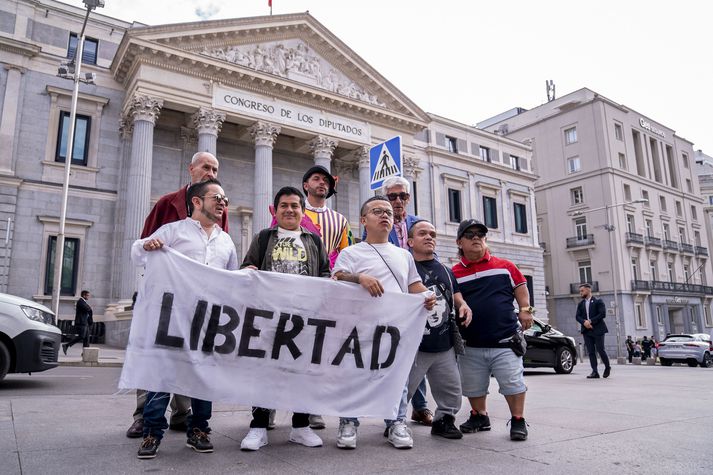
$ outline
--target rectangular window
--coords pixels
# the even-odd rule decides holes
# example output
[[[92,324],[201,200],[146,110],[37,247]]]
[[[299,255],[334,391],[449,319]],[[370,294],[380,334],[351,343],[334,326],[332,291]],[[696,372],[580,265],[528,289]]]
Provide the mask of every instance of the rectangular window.
[[[449,152],[456,153],[458,153],[457,143],[457,139],[453,137],[447,136],[445,136],[446,145]]]
[[[530,301],[530,306],[534,306],[535,304],[534,298],[535,294],[534,289],[534,280],[532,276],[528,275],[524,275],[524,276],[526,280],[526,285],[528,289]]]
[[[682,153],[682,160],[684,168],[689,168],[689,161],[688,156],[686,153]]]
[[[514,203],[513,205],[515,224],[515,232],[525,234],[528,232],[527,219],[527,214],[526,205],[521,203]]]
[[[624,153],[620,153],[618,154],[619,162],[619,167],[624,170],[627,170],[628,168],[625,154]]]
[[[664,324],[663,315],[662,310],[660,306],[656,306],[656,311],[657,323],[659,326],[663,326]]]
[[[690,269],[689,265],[684,265],[683,267],[683,271],[684,283],[686,283],[689,281],[690,277]]]
[[[571,175],[571,173],[575,173],[581,170],[581,165],[579,157],[572,157],[567,159],[568,169],[568,171]]]
[[[713,205],[713,195],[709,195],[711,196],[708,196],[708,203],[711,205]]]
[[[636,231],[635,216],[630,214],[627,214],[626,219],[627,227],[627,231],[631,233],[635,233]]]
[[[479,155],[481,159],[485,161],[490,163],[491,161],[490,149],[487,147],[479,146]]]
[[[696,246],[701,246],[701,235],[699,231],[694,231],[694,242]]]
[[[644,206],[649,207],[650,205],[649,194],[647,190],[642,190],[641,193],[641,198],[646,200],[646,203],[645,201]]]
[[[646,324],[642,306],[641,304],[636,304],[635,307],[636,318],[636,322],[637,328],[646,328]]]
[[[72,160],[72,164],[87,166],[89,146],[91,117],[77,114],[75,122],[75,128]],[[57,146],[55,156],[55,161],[60,162],[64,162],[66,158],[67,154],[68,141],[70,124],[70,113],[63,110],[60,114],[58,131]]]
[[[666,240],[671,240],[670,232],[670,228],[669,224],[665,223],[663,223],[663,238]]]
[[[576,236],[578,240],[585,240],[587,235],[587,225],[586,218],[582,217],[583,218],[577,218],[574,222],[575,226]]]
[[[667,206],[666,199],[664,196],[660,196],[659,198],[660,204],[660,208],[662,212],[666,212],[667,210]]]
[[[460,223],[462,219],[461,208],[461,191],[449,188],[448,190],[449,210],[449,217],[450,221],[456,223]]]
[[[654,281],[658,280],[657,274],[657,270],[656,261],[651,259],[650,264],[650,280]]]
[[[675,204],[676,210],[676,214],[678,217],[682,217],[682,205],[680,201],[676,201]]]
[[[688,178],[686,178],[686,188],[689,193],[692,193],[693,191],[692,180]]]
[[[592,283],[592,276],[591,261],[587,260],[588,261],[579,261],[578,264],[579,283]]]
[[[631,258],[632,273],[633,277],[635,280],[639,280],[639,276],[638,259],[636,258]]]
[[[87,64],[96,64],[98,45],[98,40],[86,37],[85,38],[82,59],[82,63]],[[77,33],[70,33],[68,49],[67,54],[67,58],[72,59],[75,57],[78,41]]]
[[[674,271],[673,264],[672,262],[668,262],[667,265],[667,267],[669,282],[675,282],[675,275]]]
[[[576,127],[572,127],[565,130],[564,132],[565,144],[567,145],[572,144],[577,142],[577,132]]]
[[[516,170],[519,171],[521,170],[521,161],[520,157],[512,155],[510,155],[511,161],[511,167]]]
[[[75,238],[65,238],[62,268],[62,277],[60,289],[61,295],[76,295],[77,288],[76,288],[79,257],[79,239]],[[44,291],[45,295],[51,295],[53,290],[54,278],[55,255],[57,236],[50,236],[48,243],[48,250],[47,254]]]
[[[695,206],[693,205],[691,205],[691,216],[693,220],[697,220],[697,211]]]
[[[685,229],[684,227],[680,227],[678,228],[679,236],[679,242],[684,243],[682,244],[687,244],[686,234]]]
[[[713,318],[711,318],[711,311],[709,305],[704,305],[704,311],[705,325],[708,327],[713,327]]]
[[[582,187],[578,187],[570,190],[571,194],[571,199],[572,205],[576,205],[581,204],[584,202],[583,192]]]
[[[623,141],[623,129],[621,124],[615,123],[614,126],[616,140]]]
[[[630,185],[626,184],[624,184],[623,187],[624,195],[624,199],[627,201],[631,201],[631,190]]]
[[[646,236],[650,237],[654,237],[652,232],[653,224],[652,226],[652,221],[648,219],[645,220]]]
[[[497,202],[496,198],[490,197],[483,197],[483,208],[484,224],[489,228],[498,229],[497,210]]]

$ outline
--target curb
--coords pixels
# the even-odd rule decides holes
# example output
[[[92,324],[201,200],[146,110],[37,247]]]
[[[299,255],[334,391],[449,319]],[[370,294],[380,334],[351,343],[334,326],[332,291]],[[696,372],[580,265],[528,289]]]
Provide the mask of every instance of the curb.
[[[89,363],[81,361],[65,361],[63,362],[59,362],[58,366],[79,367],[119,367],[119,368],[123,367],[123,362],[109,362]]]

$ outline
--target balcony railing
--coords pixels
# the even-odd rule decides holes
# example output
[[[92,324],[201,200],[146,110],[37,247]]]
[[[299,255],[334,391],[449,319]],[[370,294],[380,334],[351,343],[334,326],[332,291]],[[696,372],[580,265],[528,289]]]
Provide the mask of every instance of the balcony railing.
[[[642,234],[635,233],[631,232],[627,232],[626,235],[626,243],[629,243],[644,244],[644,238]]]
[[[695,246],[695,254],[697,255],[708,256],[708,249],[705,247],[699,246]]]
[[[678,251],[679,249],[678,244],[676,241],[672,241],[664,238],[663,243],[663,248],[665,249]]]
[[[660,248],[662,247],[662,243],[660,238],[656,238],[652,236],[644,236],[644,242],[646,246],[652,247],[656,247]]]
[[[579,293],[579,289],[582,284],[581,282],[576,282],[578,283],[571,283],[570,286],[570,293],[573,294],[577,294]],[[592,287],[592,292],[598,292],[599,288],[598,281],[592,281],[594,282],[590,282],[590,283]]]
[[[689,244],[681,242],[680,244],[680,248],[681,252],[687,253],[694,254],[694,246],[691,244]]]
[[[594,245],[594,234],[588,234],[584,236],[571,237],[566,239],[566,246],[568,249],[578,247]]]
[[[651,286],[650,287],[650,282],[645,280],[633,280],[631,281],[632,285],[632,290],[650,290]]]
[[[696,284],[692,284],[675,282],[653,281],[648,282],[652,291],[663,291],[687,293],[700,294],[713,294],[713,287]]]

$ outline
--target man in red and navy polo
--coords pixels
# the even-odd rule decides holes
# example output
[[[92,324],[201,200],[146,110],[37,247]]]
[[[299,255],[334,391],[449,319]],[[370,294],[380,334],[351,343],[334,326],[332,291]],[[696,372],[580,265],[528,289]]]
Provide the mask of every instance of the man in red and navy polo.
[[[457,243],[461,260],[452,268],[465,301],[472,310],[473,315],[471,325],[460,329],[465,345],[465,354],[459,358],[463,395],[468,397],[472,409],[468,420],[459,429],[465,433],[490,430],[490,421],[487,414],[486,401],[491,374],[495,376],[499,385],[499,392],[504,395],[511,412],[510,431],[510,440],[526,440],[528,434],[527,425],[523,417],[526,390],[522,357],[516,355],[511,348],[510,339],[518,333],[520,325],[524,331],[532,325],[534,309],[529,305],[529,293],[524,276],[512,262],[490,255],[487,243],[488,227],[473,218],[460,223],[457,234]],[[515,299],[519,308],[517,312],[514,305]]]

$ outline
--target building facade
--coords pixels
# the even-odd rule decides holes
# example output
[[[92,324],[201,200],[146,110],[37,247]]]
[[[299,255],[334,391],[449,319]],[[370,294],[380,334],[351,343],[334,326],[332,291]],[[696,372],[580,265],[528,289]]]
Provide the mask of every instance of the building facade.
[[[80,84],[68,208],[60,318],[72,318],[74,303],[83,287],[92,290],[95,313],[125,334],[128,325],[120,323],[131,314],[124,311],[136,287],[137,271],[130,263],[130,245],[139,235],[146,215],[159,197],[188,184],[188,161],[196,151],[212,151],[220,160],[219,178],[230,199],[229,232],[242,256],[254,233],[270,224],[268,208],[275,191],[286,185],[298,185],[305,170],[314,164],[324,165],[340,177],[337,195],[329,201],[358,230],[360,203],[374,193],[370,190],[369,147],[399,134],[403,140],[404,174],[414,185],[413,211],[435,223],[442,235],[443,259],[455,256],[453,210],[447,211],[448,186],[460,192],[459,216],[479,215],[478,199],[484,193],[499,195],[498,213],[518,204],[518,227],[527,219],[527,232],[517,232],[505,214],[495,242],[498,251],[522,262],[532,279],[533,294],[544,303],[541,254],[533,220],[533,173],[530,147],[427,114],[308,13],[152,26],[112,19],[95,11],[90,15],[82,69],[97,75],[94,84]],[[9,235],[0,262],[2,291],[50,303],[54,249],[57,232],[73,82],[57,77],[57,67],[73,55],[85,11],[53,0],[0,0],[0,200],[0,231]],[[441,138],[446,133],[466,139],[478,136],[491,147],[522,158],[522,170],[480,162],[477,155],[444,150]]]
[[[608,306],[610,336],[619,330],[621,346],[626,336],[664,338],[669,332],[708,333],[713,329],[711,318],[712,274],[709,258],[709,235],[701,192],[696,174],[692,144],[669,128],[638,112],[587,89],[582,89],[527,111],[520,109],[494,123],[487,124],[486,129],[516,140],[532,143],[538,179],[536,183],[537,220],[545,253],[546,279],[550,317],[560,329],[572,335],[578,331],[575,315],[579,283],[589,281]],[[615,348],[616,338],[608,338],[607,345]],[[620,325],[615,317],[617,309]]]

